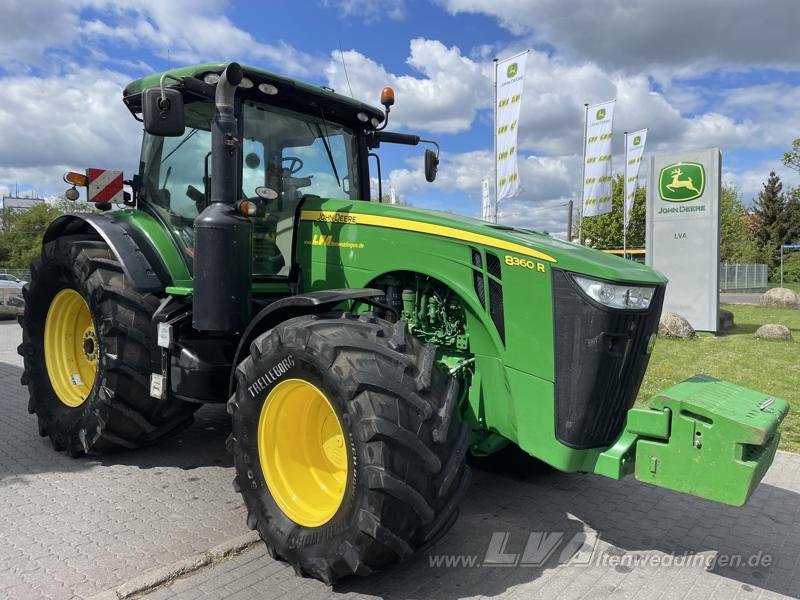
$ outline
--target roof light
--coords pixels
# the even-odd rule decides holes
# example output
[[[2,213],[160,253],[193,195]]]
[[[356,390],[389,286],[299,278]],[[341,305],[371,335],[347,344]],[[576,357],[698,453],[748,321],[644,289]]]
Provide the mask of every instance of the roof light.
[[[369,117],[367,114],[363,112],[358,112],[357,115],[358,120],[365,123],[369,121]]]
[[[379,127],[380,121],[377,117],[373,117],[370,121],[371,125],[375,128]]]
[[[274,85],[267,83],[260,83],[258,86],[259,91],[267,95],[278,95],[278,90]]]
[[[220,75],[216,73],[208,73],[204,75],[203,80],[206,84],[213,85],[217,84],[220,78]]]
[[[390,87],[386,87],[382,89],[380,96],[380,103],[387,109],[395,103],[395,97],[394,90]]]
[[[249,89],[253,88],[254,84],[253,83],[249,78],[243,77],[240,82],[238,87],[245,89]]]

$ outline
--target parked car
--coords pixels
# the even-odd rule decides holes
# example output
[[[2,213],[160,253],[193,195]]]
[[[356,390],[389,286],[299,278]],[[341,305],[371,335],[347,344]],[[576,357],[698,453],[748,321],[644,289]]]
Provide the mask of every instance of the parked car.
[[[22,288],[27,281],[21,280],[13,275],[9,274],[0,274],[0,287],[4,287],[6,288],[11,287],[15,287]]]

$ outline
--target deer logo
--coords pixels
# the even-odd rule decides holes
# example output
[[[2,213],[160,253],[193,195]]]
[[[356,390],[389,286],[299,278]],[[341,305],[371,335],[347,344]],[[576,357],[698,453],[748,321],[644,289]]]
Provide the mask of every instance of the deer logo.
[[[659,180],[659,190],[661,199],[672,202],[682,202],[696,199],[702,195],[705,187],[705,171],[702,164],[690,162],[681,162],[669,165],[661,169]]]
[[[684,174],[680,168],[676,168],[670,172],[672,179],[671,183],[665,186],[668,190],[674,191],[680,188],[685,188],[699,194],[699,192],[694,185],[691,177],[687,176],[687,178],[681,181],[680,176]]]

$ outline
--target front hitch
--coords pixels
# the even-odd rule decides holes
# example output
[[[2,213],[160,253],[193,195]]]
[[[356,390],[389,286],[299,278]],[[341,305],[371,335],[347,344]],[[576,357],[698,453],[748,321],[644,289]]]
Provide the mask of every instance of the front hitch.
[[[790,409],[786,401],[725,381],[702,375],[697,375],[662,392],[650,399],[650,408],[629,410],[625,430],[614,446],[600,454],[594,469],[595,473],[617,478],[633,472],[639,481],[735,506],[744,505],[772,463],[780,438],[778,427]]]

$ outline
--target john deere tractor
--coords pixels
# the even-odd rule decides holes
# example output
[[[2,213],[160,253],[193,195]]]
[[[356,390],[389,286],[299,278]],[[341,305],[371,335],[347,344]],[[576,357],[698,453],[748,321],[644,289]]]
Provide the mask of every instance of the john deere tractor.
[[[420,144],[419,136],[385,131],[394,93],[383,90],[383,111],[325,89],[232,63],[195,65],[140,79],[124,89],[123,102],[144,127],[139,171],[130,178],[124,209],[114,210],[101,193],[97,213],[61,216],[50,225],[24,294],[23,338],[24,376],[41,435],[72,456],[132,448],[154,443],[186,427],[203,403],[226,403],[233,425],[227,447],[235,459],[235,485],[248,509],[248,526],[258,530],[272,556],[290,562],[298,573],[331,582],[351,574],[366,575],[403,559],[438,539],[453,523],[470,479],[466,455],[489,455],[510,443],[562,471],[594,473],[617,479],[632,473],[645,482],[736,505],[744,504],[771,463],[779,440],[778,426],[788,410],[786,401],[707,377],[695,377],[658,394],[647,408],[632,408],[652,350],[667,281],[650,268],[532,231],[371,200],[370,165],[380,181],[380,158],[374,151],[385,143]],[[426,179],[435,178],[439,148],[425,151]],[[89,184],[86,174],[68,173],[68,181]]]

